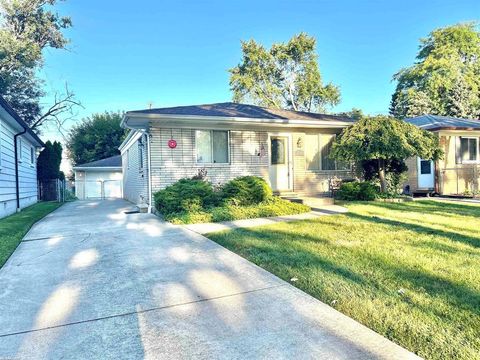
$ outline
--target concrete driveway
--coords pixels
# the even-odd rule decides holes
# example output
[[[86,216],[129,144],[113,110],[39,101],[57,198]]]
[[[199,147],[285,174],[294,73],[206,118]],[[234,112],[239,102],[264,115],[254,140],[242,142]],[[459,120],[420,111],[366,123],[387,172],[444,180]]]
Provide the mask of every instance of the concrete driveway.
[[[415,356],[370,330],[204,237],[184,228],[170,225],[149,214],[123,214],[133,206],[122,200],[109,201],[82,201],[66,204],[35,225],[0,272],[0,358],[136,359],[199,358],[265,358],[366,359],[379,358],[402,359]]]

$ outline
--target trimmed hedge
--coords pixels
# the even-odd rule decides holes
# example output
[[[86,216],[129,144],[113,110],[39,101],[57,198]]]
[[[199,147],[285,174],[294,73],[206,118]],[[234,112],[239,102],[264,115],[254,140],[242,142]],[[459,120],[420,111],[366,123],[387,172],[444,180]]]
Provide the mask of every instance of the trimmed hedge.
[[[203,180],[193,179],[182,179],[164,189],[159,191],[154,194],[155,208],[163,214],[165,215],[187,211],[194,212],[198,211],[204,208],[217,205],[219,202],[218,194],[215,193],[211,184]]]
[[[243,176],[234,179],[224,184],[221,190],[221,197],[224,202],[232,205],[245,206],[257,204],[263,202],[272,197],[272,191],[271,189],[264,179],[254,176]]]
[[[353,181],[355,182],[349,182],[343,183],[340,187],[340,189],[336,192],[335,197],[340,200],[353,201],[357,200],[366,201],[370,201],[374,200],[378,197],[379,193],[379,188],[375,185],[367,181],[363,182]]]
[[[214,207],[204,210],[176,213],[166,215],[164,219],[175,224],[183,224],[228,221],[244,219],[249,219],[262,217],[266,217],[290,215],[308,212],[311,210],[308,206],[301,204],[295,203],[273,196],[265,201],[255,205],[241,206],[228,204],[223,206]]]
[[[311,211],[308,206],[287,201],[273,196],[272,191],[264,179],[253,176],[243,176],[229,181],[216,191],[209,182],[197,177],[189,179],[183,179],[154,194],[155,208],[164,215],[165,220],[178,224],[213,222],[225,221],[296,214]]]

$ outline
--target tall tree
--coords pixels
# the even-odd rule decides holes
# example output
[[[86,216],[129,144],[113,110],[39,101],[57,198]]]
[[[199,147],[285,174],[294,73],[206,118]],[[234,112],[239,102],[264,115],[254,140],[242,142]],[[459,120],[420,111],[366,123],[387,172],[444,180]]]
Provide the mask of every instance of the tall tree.
[[[344,129],[333,144],[331,156],[338,160],[350,162],[359,162],[369,160],[374,160],[377,164],[378,173],[382,191],[385,192],[387,188],[385,177],[386,163],[392,160],[404,160],[413,156],[418,156],[424,159],[431,159],[435,160],[439,158],[443,155],[442,151],[439,146],[438,137],[432,133],[421,129],[405,121],[385,116],[376,116],[374,117],[363,117],[358,121],[349,127]]]
[[[274,43],[269,50],[254,40],[250,40],[242,43],[243,58],[240,64],[230,70],[230,85],[233,92],[233,101],[238,102],[250,102],[258,105],[280,109],[288,109],[300,111],[324,111],[326,106],[334,106],[340,102],[340,92],[338,87],[332,84],[323,85],[318,63],[318,57],[316,53],[316,40],[304,33],[296,35],[286,43]]]
[[[420,48],[413,66],[401,70],[393,76],[397,83],[396,89],[392,97],[390,111],[392,115],[402,118],[431,113],[429,114],[468,118],[480,118],[480,33],[476,24],[468,22],[435,30],[426,38],[421,40]]]
[[[64,175],[60,170],[60,168],[62,157],[62,147],[60,143],[56,141],[53,143],[50,141],[46,141],[44,149],[40,153],[38,157],[37,164],[37,176],[39,180],[59,179],[63,179]]]
[[[80,123],[74,126],[69,133],[66,146],[68,150],[69,156],[74,164],[81,164],[120,154],[118,149],[126,134],[126,130],[120,127],[120,123],[122,118],[122,113],[118,112],[106,112],[102,114],[94,114],[92,117],[85,119]]]
[[[72,113],[73,108],[79,104],[67,87],[56,95],[53,103],[44,112],[40,105],[40,100],[45,94],[42,88],[43,82],[37,75],[37,71],[44,65],[43,51],[48,48],[65,49],[68,41],[61,32],[72,25],[70,18],[60,16],[52,10],[59,0],[0,0],[0,94],[4,96],[25,121],[33,128],[39,127],[43,122],[54,119],[61,125],[62,120],[60,115],[67,113]]]

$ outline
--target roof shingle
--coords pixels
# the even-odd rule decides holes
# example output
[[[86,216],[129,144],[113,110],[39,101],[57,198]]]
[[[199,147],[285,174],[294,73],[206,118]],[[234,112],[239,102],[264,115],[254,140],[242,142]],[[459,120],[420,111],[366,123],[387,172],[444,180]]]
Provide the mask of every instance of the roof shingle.
[[[93,168],[112,167],[121,167],[122,165],[122,160],[121,155],[117,155],[115,156],[114,156],[83,164],[75,166],[75,168]]]
[[[271,109],[253,105],[244,104],[229,102],[220,103],[197,105],[182,106],[163,108],[130,111],[126,114],[133,114],[137,113],[146,114],[169,115],[201,116],[212,117],[228,117],[245,118],[268,119],[301,120],[322,120],[354,122],[355,120],[346,116],[322,114],[306,112],[274,109]]]
[[[480,120],[465,119],[435,115],[424,115],[406,119],[404,120],[415,125],[422,129],[431,131],[443,129],[460,130],[480,130]]]

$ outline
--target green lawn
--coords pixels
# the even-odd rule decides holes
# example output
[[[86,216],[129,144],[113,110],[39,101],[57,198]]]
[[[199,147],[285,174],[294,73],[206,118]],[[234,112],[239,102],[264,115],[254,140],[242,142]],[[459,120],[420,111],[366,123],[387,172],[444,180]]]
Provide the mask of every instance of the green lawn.
[[[24,236],[35,222],[41,219],[49,213],[59,207],[62,204],[55,202],[39,202],[25,209],[20,212],[0,220],[0,268],[4,265],[7,260],[14,251]]]
[[[480,359],[480,206],[450,202],[426,201],[404,203],[350,203],[348,214],[322,217],[318,219],[210,234],[210,238],[284,279],[298,278],[294,285],[417,354],[429,359]]]

